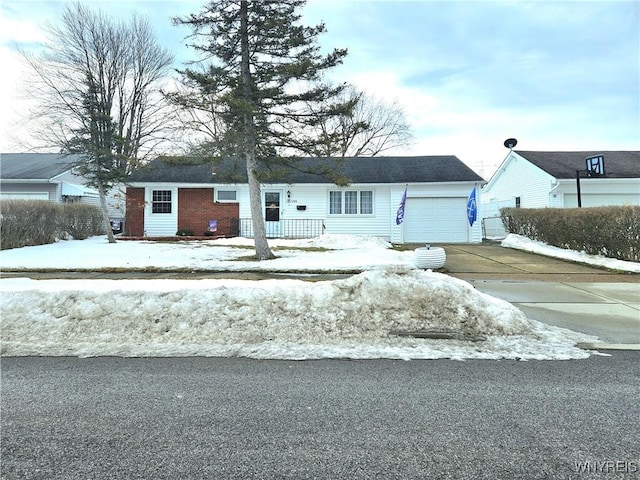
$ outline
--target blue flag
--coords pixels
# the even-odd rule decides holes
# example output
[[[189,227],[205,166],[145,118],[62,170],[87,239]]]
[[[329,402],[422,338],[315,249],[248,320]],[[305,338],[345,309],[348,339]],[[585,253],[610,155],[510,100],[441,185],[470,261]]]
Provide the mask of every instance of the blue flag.
[[[467,207],[467,215],[469,222],[470,226],[473,226],[473,224],[477,219],[477,213],[476,192],[476,188],[475,185],[468,198]]]
[[[407,187],[405,187],[405,190],[402,196],[401,200],[400,205],[397,211],[396,221],[396,225],[400,225],[403,221],[404,217],[405,208],[407,192]]]

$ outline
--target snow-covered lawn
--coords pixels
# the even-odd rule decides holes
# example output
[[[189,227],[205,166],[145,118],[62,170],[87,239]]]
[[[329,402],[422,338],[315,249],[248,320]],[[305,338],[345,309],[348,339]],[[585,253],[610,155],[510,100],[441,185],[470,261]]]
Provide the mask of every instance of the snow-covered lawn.
[[[53,244],[0,251],[0,269],[58,269],[87,270],[116,268],[141,269],[184,269],[230,271],[262,271],[275,272],[298,271],[351,271],[389,265],[412,265],[414,252],[400,252],[389,249],[389,244],[378,238],[341,235],[325,235],[319,238],[302,240],[290,240],[272,239],[269,243],[279,258],[264,262],[257,262],[248,258],[254,255],[253,239],[239,238],[185,242],[165,242],[121,241],[109,245],[105,237],[95,237],[80,241],[61,241]],[[328,249],[324,251],[299,250],[302,249]]]
[[[249,261],[251,240],[237,239],[183,243],[164,243],[123,241],[110,246],[103,237],[2,251],[0,255],[0,268],[75,269],[130,268],[278,271],[332,271],[366,269],[364,273],[346,279],[314,282],[287,280],[32,280],[24,278],[5,278],[0,281],[2,355],[235,356],[288,359],[342,358],[461,359],[480,358],[563,359],[588,357],[589,353],[574,346],[576,342],[592,342],[598,339],[530,320],[511,304],[476,291],[469,283],[445,275],[413,268],[413,252],[392,251],[387,243],[375,238],[327,235],[313,240],[274,240],[269,243],[278,248],[278,259],[263,262]],[[439,340],[397,336],[394,331],[430,330],[453,335],[456,339]],[[300,247],[330,248],[326,251],[306,251]]]

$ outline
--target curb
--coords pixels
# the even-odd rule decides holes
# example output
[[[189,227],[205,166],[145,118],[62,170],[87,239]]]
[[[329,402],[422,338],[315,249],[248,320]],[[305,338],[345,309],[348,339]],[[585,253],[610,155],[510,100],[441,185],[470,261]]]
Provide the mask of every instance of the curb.
[[[584,350],[608,350],[631,351],[640,351],[640,344],[627,344],[615,343],[617,344],[609,343],[577,343],[576,346]]]

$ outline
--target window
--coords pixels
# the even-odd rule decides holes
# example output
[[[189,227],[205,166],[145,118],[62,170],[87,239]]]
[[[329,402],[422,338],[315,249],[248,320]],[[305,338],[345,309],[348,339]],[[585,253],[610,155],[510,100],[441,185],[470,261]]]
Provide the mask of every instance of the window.
[[[358,214],[358,191],[345,191],[344,194],[345,205],[344,214]]]
[[[264,196],[265,200],[265,221],[270,222],[280,222],[280,192],[265,192]]]
[[[360,191],[360,214],[373,214],[373,191]]]
[[[338,191],[329,191],[329,214],[342,214],[342,192]]]
[[[217,190],[217,201],[222,202],[228,201],[231,202],[235,202],[237,199],[237,194],[236,190]]]
[[[373,215],[373,191],[365,191],[349,190],[347,191],[329,191],[329,214],[334,215]]]
[[[152,193],[152,213],[166,214],[170,214],[172,211],[172,194],[171,190],[154,190]]]

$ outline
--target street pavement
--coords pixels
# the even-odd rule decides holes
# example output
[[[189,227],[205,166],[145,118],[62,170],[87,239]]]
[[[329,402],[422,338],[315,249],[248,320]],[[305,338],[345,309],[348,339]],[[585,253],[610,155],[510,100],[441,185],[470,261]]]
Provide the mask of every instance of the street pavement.
[[[469,282],[482,292],[507,301],[518,307],[531,319],[599,337],[599,342],[582,346],[586,348],[640,350],[640,275],[616,272],[503,247],[493,244],[476,245],[444,245],[447,256],[446,268],[448,274]]]
[[[636,478],[640,470],[640,353],[614,350],[582,360],[554,361],[414,361],[378,360],[262,361],[237,358],[2,358],[0,367],[0,479],[68,480],[83,479],[365,479],[561,479]],[[477,289],[516,304],[531,318],[599,336],[603,341],[628,351],[639,345],[640,278],[491,245],[446,245],[448,274],[471,282]],[[72,278],[100,278],[98,274],[86,272]]]
[[[640,367],[638,352],[612,351],[610,356],[595,355],[583,360],[518,362],[514,360],[426,361],[372,360],[264,361],[239,358],[3,358],[1,374],[1,478],[5,480],[168,479],[382,479],[489,479],[493,480],[637,478],[640,471]]]

